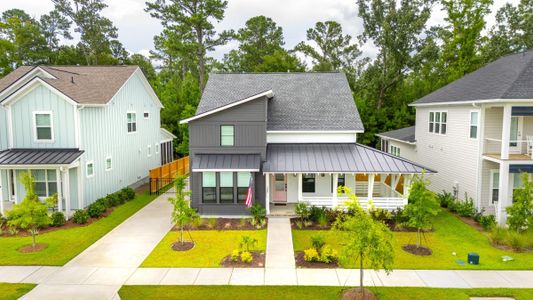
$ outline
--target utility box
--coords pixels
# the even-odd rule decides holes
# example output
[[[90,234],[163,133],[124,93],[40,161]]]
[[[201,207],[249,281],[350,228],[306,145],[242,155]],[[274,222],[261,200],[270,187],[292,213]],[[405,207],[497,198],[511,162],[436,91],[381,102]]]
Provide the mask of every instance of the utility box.
[[[479,263],[479,254],[472,252],[470,253],[468,253],[468,264],[478,265]]]

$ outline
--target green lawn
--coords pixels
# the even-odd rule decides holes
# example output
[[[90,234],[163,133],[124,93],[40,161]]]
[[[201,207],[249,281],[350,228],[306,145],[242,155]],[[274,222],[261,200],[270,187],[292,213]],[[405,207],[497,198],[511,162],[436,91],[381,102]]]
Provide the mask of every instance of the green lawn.
[[[172,250],[171,245],[178,240],[178,231],[170,231],[156,247],[141,265],[141,267],[220,267],[220,263],[224,257],[231,254],[232,250],[239,248],[241,236],[246,235],[251,236],[257,239],[258,243],[255,250],[265,251],[266,247],[266,230],[226,230],[222,231],[210,230],[199,230],[190,232],[196,244],[194,248],[188,251],[181,252]]]
[[[4,283],[0,283],[0,299],[7,300],[13,300],[17,299],[26,294],[33,289],[36,285],[34,284],[20,284]]]
[[[442,211],[434,220],[435,231],[426,234],[427,244],[434,251],[432,256],[415,256],[401,249],[402,245],[416,243],[416,233],[406,232],[394,232],[395,263],[393,268],[402,269],[498,269],[520,270],[533,269],[533,253],[518,253],[500,250],[492,246],[486,236],[458,219],[447,211]],[[293,241],[295,251],[301,251],[310,247],[310,237],[315,234],[322,233],[326,238],[327,243],[340,250],[338,234],[332,231],[293,230]],[[472,265],[459,265],[455,262],[458,258],[466,261],[468,251],[480,254],[480,264],[476,266]],[[504,254],[513,257],[514,261],[505,263],[500,260]],[[343,267],[350,267],[354,264],[341,261]],[[456,252],[457,256],[453,256],[451,252]]]
[[[123,286],[118,293],[123,300],[144,299],[201,299],[205,300],[214,299],[248,299],[261,300],[292,299],[296,300],[311,299],[338,299],[343,287],[287,286]],[[382,300],[393,299],[397,300],[424,299],[438,300],[443,299],[455,300],[456,299],[467,300],[472,296],[504,296],[513,297],[518,300],[533,299],[533,289],[451,289],[384,287],[372,287],[371,290]]]
[[[47,248],[39,252],[33,253],[22,253],[16,250],[31,243],[31,237],[0,237],[0,265],[48,265],[61,266],[73,258],[118,225],[156,198],[156,195],[149,195],[147,192],[142,194],[138,194],[135,199],[116,208],[110,215],[95,222],[87,226],[54,231],[37,236],[37,243],[44,243],[49,244]]]

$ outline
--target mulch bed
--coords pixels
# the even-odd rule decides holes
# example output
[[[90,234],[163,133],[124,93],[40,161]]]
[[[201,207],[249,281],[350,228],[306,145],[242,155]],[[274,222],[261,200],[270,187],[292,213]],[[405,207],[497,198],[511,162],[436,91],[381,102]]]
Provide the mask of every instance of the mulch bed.
[[[261,267],[261,268],[265,266],[265,253],[261,252],[253,251],[251,251],[252,257],[252,262],[250,263],[245,263],[241,261],[239,257],[238,261],[232,261],[230,255],[226,256],[221,262],[221,266],[226,267],[248,268],[254,268]]]
[[[258,230],[265,229],[268,222],[268,219],[264,227],[259,229],[254,226],[250,224],[250,218],[245,219],[244,218],[245,222],[241,221],[243,219],[235,218],[217,218],[215,224],[211,225],[208,223],[207,219],[203,219],[203,223],[199,226],[187,226],[186,229],[189,230],[232,230]],[[177,231],[180,229],[174,226],[172,231]]]
[[[350,289],[344,290],[341,294],[341,300],[375,300],[379,299],[373,294],[373,292],[365,288],[362,289],[358,288],[352,288]]]
[[[61,230],[74,228],[87,226],[101,219],[106,217],[112,213],[113,208],[108,208],[104,214],[99,218],[89,218],[86,224],[80,224],[74,223],[72,218],[63,225],[58,227],[49,226],[39,229],[39,234],[51,232],[58,230]],[[20,229],[17,235],[13,235],[9,234],[9,231],[6,225],[2,229],[3,233],[0,237],[26,237],[32,235],[28,232]]]
[[[48,246],[48,244],[42,243],[36,243],[35,248],[30,244],[22,247],[18,249],[17,250],[22,253],[32,253],[41,251],[47,248]]]
[[[405,251],[415,255],[424,256],[428,256],[432,254],[432,250],[428,248],[420,246],[420,247],[415,246],[417,245],[408,244],[410,245],[406,245],[402,246],[402,249]]]
[[[195,245],[195,243],[191,241],[186,241],[182,243],[180,242],[176,242],[172,244],[171,248],[175,251],[187,251],[192,249]]]
[[[322,269],[337,268],[338,266],[338,262],[327,263],[321,262],[311,262],[305,261],[304,257],[304,253],[303,251],[300,251],[296,252],[295,257],[296,266],[302,268],[318,268]]]

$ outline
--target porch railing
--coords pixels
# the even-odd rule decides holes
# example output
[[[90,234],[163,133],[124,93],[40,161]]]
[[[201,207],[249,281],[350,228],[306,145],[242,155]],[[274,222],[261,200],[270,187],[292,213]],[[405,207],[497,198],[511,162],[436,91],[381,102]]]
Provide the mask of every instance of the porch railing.
[[[400,197],[373,197],[371,200],[372,204],[377,208],[379,208],[391,211],[399,208],[403,208],[407,203],[407,199]],[[333,197],[303,197],[302,201],[310,205],[320,207],[334,208],[334,206],[341,208],[346,207],[345,202],[349,199],[346,197],[338,197],[336,206]],[[369,201],[367,197],[357,197],[363,209],[367,209],[369,205]]]

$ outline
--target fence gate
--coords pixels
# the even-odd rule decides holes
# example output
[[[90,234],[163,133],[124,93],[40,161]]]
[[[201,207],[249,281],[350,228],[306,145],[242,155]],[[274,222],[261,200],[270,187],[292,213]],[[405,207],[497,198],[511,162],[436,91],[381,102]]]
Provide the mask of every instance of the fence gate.
[[[177,176],[181,175],[185,175],[189,173],[189,156],[178,159],[172,162],[153,169],[149,171],[150,185],[150,194],[160,194],[163,189],[169,185],[173,183]]]

